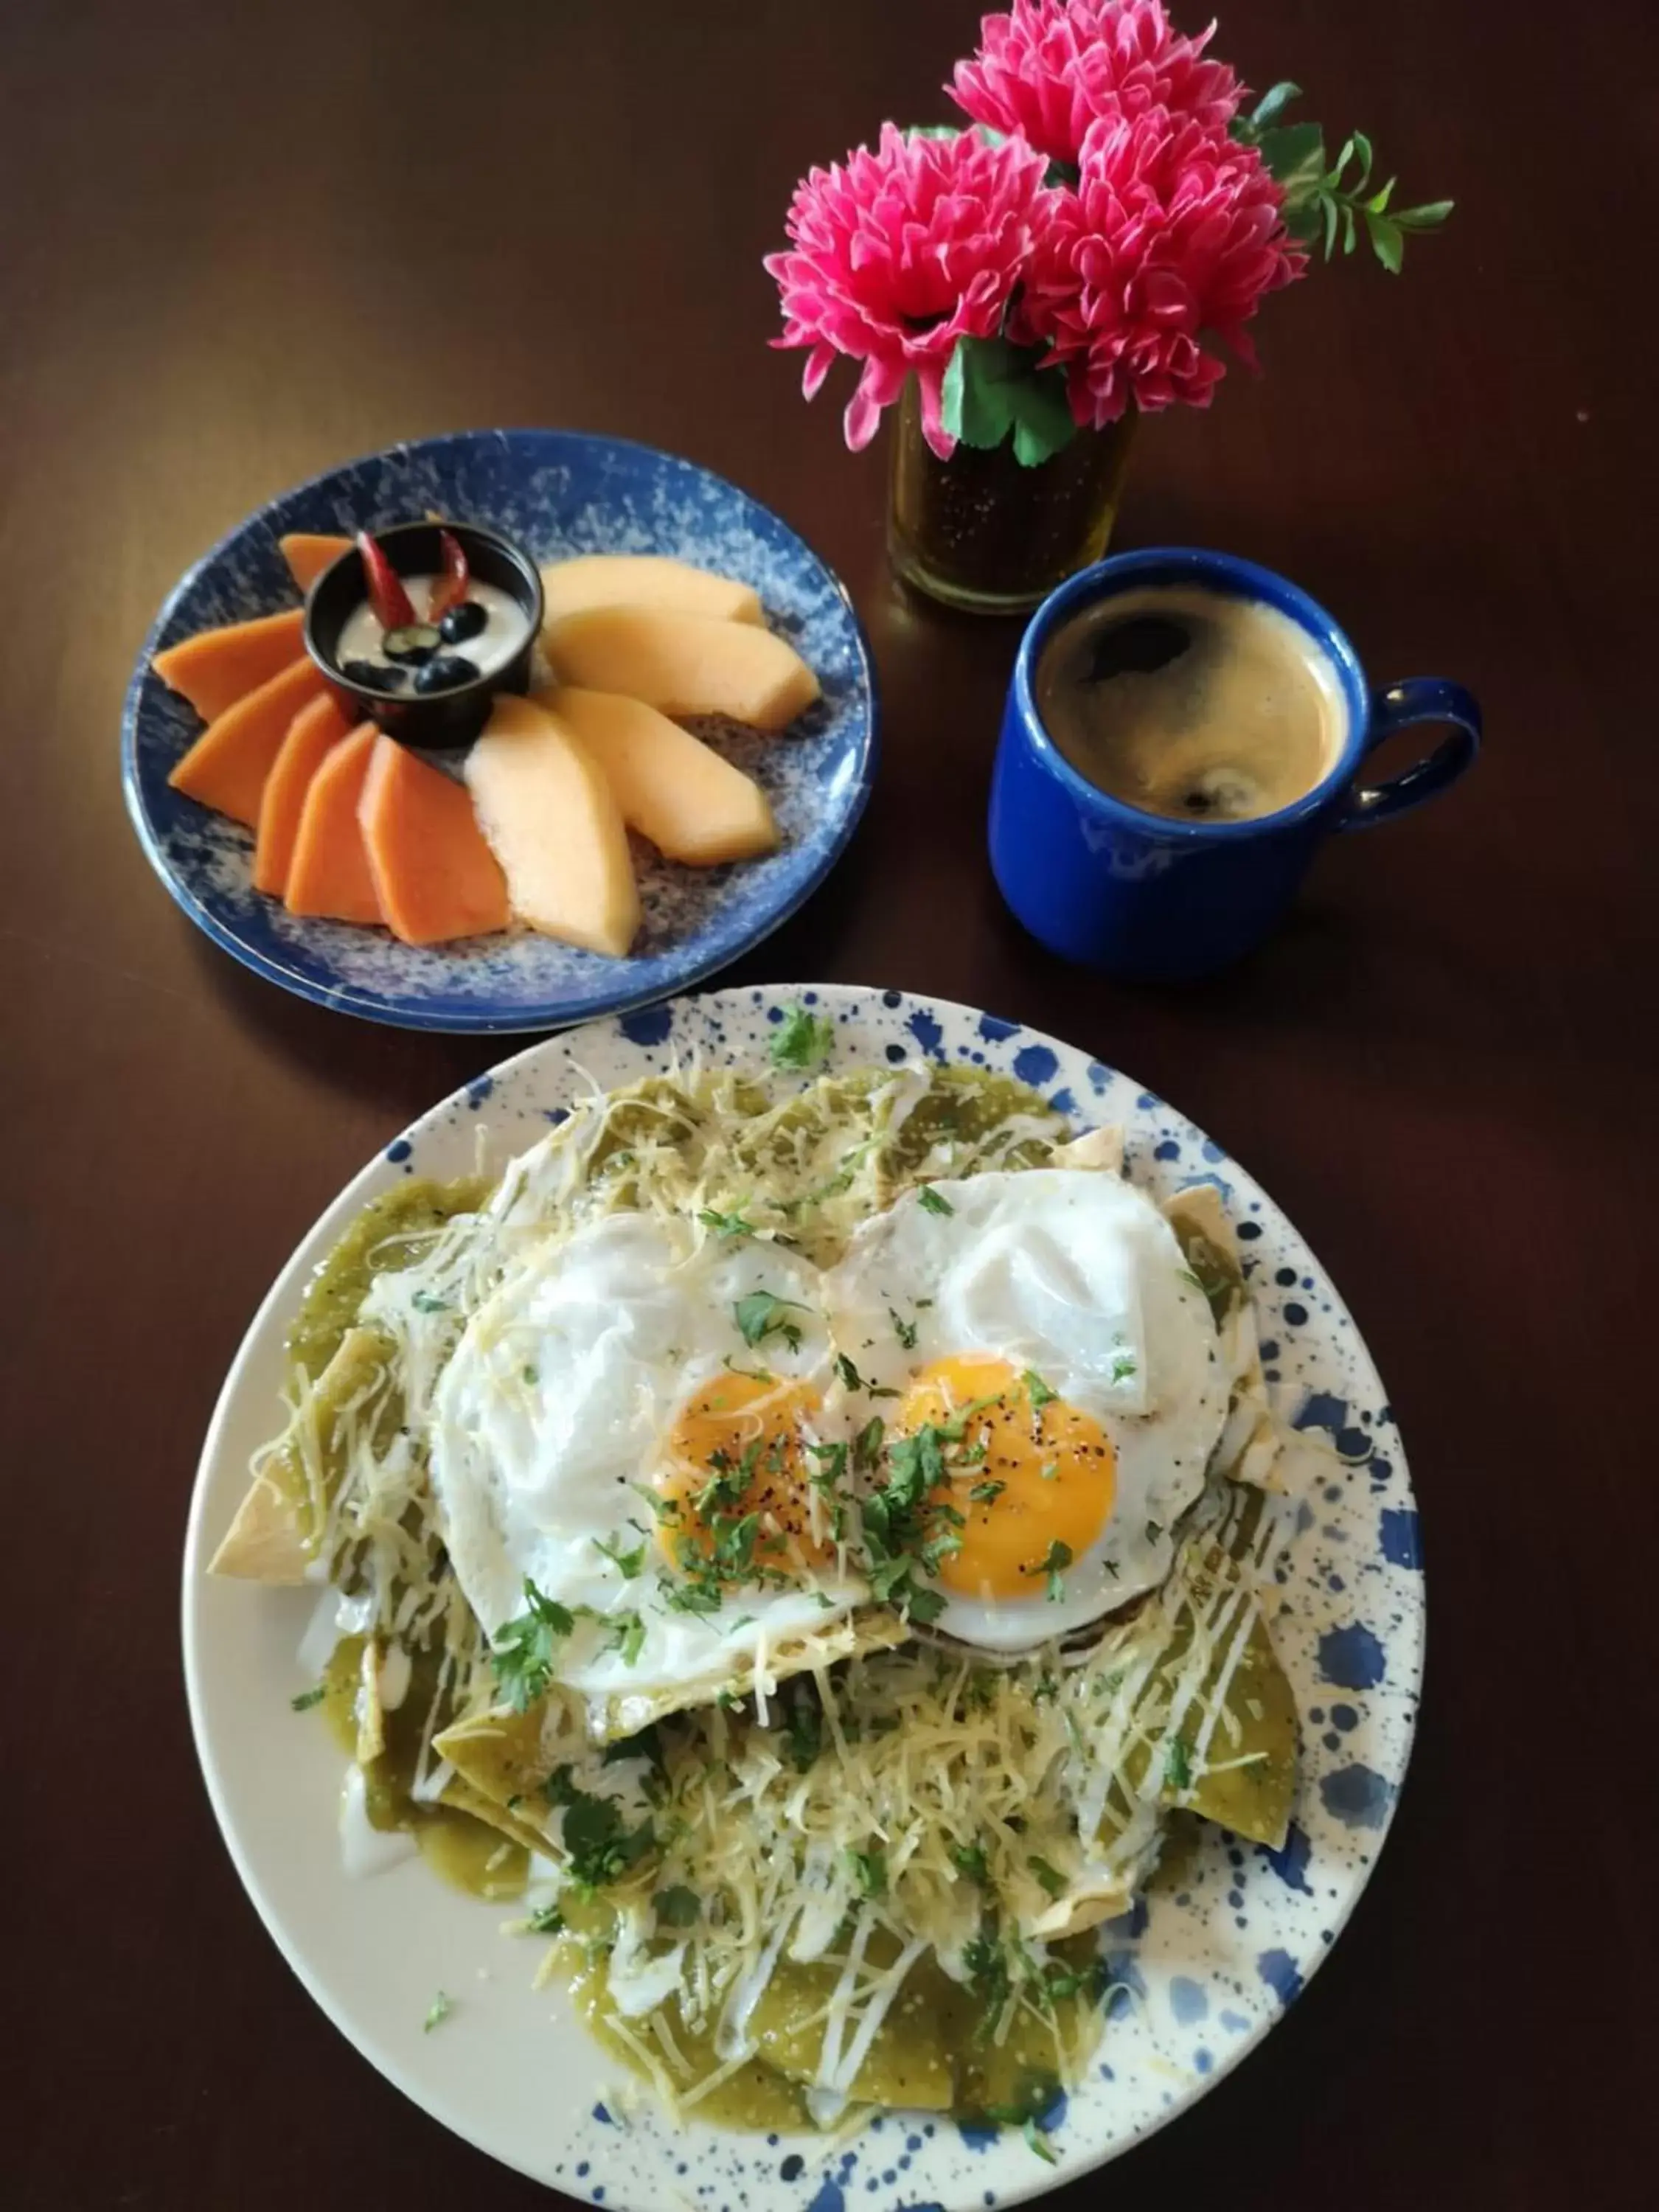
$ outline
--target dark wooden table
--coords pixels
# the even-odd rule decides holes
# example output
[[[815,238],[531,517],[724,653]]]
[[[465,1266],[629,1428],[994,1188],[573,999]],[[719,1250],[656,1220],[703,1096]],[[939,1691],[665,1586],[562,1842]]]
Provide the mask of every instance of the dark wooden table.
[[[199,1442],[225,1367],[266,1284],[320,1206],[391,1132],[493,1057],[488,1042],[401,1034],[334,1018],[247,975],[190,927],[149,873],[122,812],[115,730],[133,652],[174,575],[253,504],[331,462],[398,437],[493,422],[583,425],[679,450],[736,478],[799,526],[846,578],[872,632],[884,692],[886,757],[863,830],[829,887],[732,978],[889,981],[981,1004],[1069,1037],[1177,1101],[1267,1182],[1343,1285],[1395,1396],[1421,1498],[1434,1600],[1428,1692],[1411,1785],[1375,1882],[1328,1968],[1262,2051],[1189,2116],[1072,2199],[1318,2208],[1633,2206],[1654,2202],[1653,1442],[1653,849],[1650,396],[1658,330],[1646,252],[1659,19],[1645,0],[1559,9],[1534,0],[1398,0],[1387,10],[1237,0],[1224,47],[1258,86],[1293,73],[1334,126],[1364,122],[1416,197],[1455,195],[1458,216],[1395,283],[1358,263],[1321,271],[1263,317],[1264,379],[1231,376],[1210,416],[1158,418],[1139,451],[1120,542],[1207,542],[1286,568],[1345,618],[1376,674],[1455,673],[1486,702],[1488,752],[1455,798],[1323,860],[1293,926],[1243,970],[1184,992],[1131,991],[1057,966],[1000,908],[982,852],[987,767],[1015,629],[957,622],[898,597],[883,561],[884,453],[842,451],[833,393],[805,411],[762,271],[796,173],[897,118],[938,120],[947,60],[972,44],[971,0],[601,3],[10,0],[0,25],[0,568],[7,1144],[8,1992],[0,2198],[33,2211],[536,2205],[545,2197],[440,2131],[356,2058],[294,1982],[242,1895],[209,1814],[186,1727],[176,1633],[180,1538]]]

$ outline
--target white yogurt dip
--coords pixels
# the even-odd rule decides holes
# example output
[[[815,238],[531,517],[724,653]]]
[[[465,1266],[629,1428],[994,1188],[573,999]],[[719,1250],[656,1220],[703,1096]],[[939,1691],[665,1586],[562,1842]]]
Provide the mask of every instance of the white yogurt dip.
[[[501,588],[475,578],[469,581],[465,597],[485,609],[486,623],[474,635],[453,645],[441,643],[436,652],[469,660],[480,673],[492,674],[505,665],[525,643],[529,627],[527,616],[517,600]],[[356,659],[380,666],[405,665],[391,662],[383,649],[383,630],[371,604],[366,598],[353,611],[341,628],[333,658],[338,667]],[[433,594],[441,579],[433,575],[410,575],[400,579],[413,608],[416,622],[425,622]]]

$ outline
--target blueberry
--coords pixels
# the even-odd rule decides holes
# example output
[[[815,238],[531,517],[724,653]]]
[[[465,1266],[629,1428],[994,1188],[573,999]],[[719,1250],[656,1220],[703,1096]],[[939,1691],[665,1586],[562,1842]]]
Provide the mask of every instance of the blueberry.
[[[452,645],[459,644],[478,635],[485,628],[488,619],[488,611],[477,602],[464,600],[449,607],[441,618],[439,628],[443,643]]]
[[[341,672],[347,680],[362,689],[379,693],[392,694],[402,690],[404,684],[404,672],[402,669],[360,659],[354,659],[342,664]]]
[[[430,624],[416,623],[389,630],[383,636],[382,647],[388,659],[393,661],[418,666],[429,660],[437,650],[441,641],[438,630]]]
[[[445,653],[429,659],[417,670],[413,679],[414,690],[423,695],[451,690],[474,680],[480,672],[472,661],[459,654]]]

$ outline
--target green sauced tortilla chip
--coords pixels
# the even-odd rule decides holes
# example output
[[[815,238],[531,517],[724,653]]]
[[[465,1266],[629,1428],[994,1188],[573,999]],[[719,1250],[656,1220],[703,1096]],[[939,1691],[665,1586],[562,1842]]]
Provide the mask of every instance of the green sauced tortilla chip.
[[[282,1437],[264,1460],[239,1512],[209,1565],[213,1573],[266,1583],[291,1583],[304,1580],[331,1505],[345,1476],[351,1425],[367,1415],[372,1437],[383,1444],[398,1428],[402,1401],[391,1376],[391,1343],[376,1330],[354,1328],[347,1330],[313,1386],[296,1377],[301,1395]]]

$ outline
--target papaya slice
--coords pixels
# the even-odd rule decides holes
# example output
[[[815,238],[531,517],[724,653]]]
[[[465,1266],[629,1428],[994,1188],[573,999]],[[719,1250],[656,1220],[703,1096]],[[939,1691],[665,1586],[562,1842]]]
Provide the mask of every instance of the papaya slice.
[[[295,582],[301,592],[307,592],[318,576],[342,554],[349,550],[353,540],[345,536],[297,532],[285,534],[279,538],[279,546]]]
[[[379,731],[367,722],[337,742],[314,773],[306,791],[288,872],[284,902],[291,914],[371,924],[383,919],[358,818],[358,807]]]
[[[212,722],[243,697],[262,686],[303,653],[303,609],[292,610],[199,633],[155,655],[153,667],[169,688],[184,696],[205,721]]]
[[[293,720],[301,710],[326,693],[323,678],[309,659],[292,659],[279,672],[217,715],[171,770],[169,785],[205,805],[257,830],[264,788]]]
[[[430,944],[506,929],[510,914],[505,876],[479,828],[467,789],[382,734],[374,748],[359,803],[359,821],[383,920],[395,935],[410,945]]]
[[[313,775],[331,750],[348,734],[352,726],[331,694],[325,694],[301,710],[292,720],[264,785],[259,809],[252,878],[256,889],[279,897],[283,894],[305,797]]]

